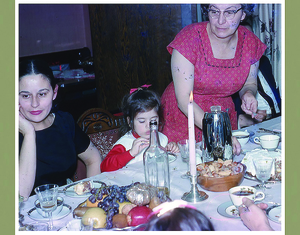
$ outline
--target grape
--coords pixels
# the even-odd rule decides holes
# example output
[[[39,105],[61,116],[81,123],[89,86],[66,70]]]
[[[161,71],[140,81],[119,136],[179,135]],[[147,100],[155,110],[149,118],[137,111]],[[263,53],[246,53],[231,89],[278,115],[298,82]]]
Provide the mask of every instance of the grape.
[[[108,229],[112,228],[112,221],[111,220],[107,220],[106,223],[106,228]]]
[[[118,201],[121,203],[125,201],[124,197],[119,197]]]
[[[95,203],[96,201],[95,195],[93,194],[89,197],[89,201],[92,203]]]
[[[91,189],[90,193],[91,191],[91,194],[96,194],[97,190],[97,188],[92,188],[94,189]]]
[[[103,197],[104,196],[100,193],[102,192],[98,193],[97,200],[99,200],[100,201]]]
[[[112,217],[115,213],[114,214],[114,209],[110,209],[109,211],[108,209],[107,216],[108,217]]]

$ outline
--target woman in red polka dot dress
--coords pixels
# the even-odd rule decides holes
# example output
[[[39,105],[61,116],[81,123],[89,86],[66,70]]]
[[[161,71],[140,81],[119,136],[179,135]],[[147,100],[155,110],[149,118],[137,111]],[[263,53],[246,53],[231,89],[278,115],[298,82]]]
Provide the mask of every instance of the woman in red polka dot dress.
[[[231,95],[238,91],[242,101],[242,109],[248,114],[254,117],[257,110],[257,103],[255,96],[257,89],[257,76],[259,60],[267,47],[254,34],[239,24],[254,9],[254,4],[202,4],[202,10],[208,15],[209,21],[189,25],[181,30],[167,48],[171,55],[171,68],[173,80],[167,87],[162,96],[162,101],[165,123],[163,129],[163,133],[172,141],[176,142],[182,139],[188,138],[188,128],[187,111],[190,92],[193,90],[195,122],[195,136],[197,142],[202,140],[202,121],[205,112],[210,112],[210,107],[214,105],[220,105],[223,111],[228,110],[232,127],[233,129],[237,129],[237,118],[233,101]],[[233,138],[233,145],[234,153],[238,154],[241,150],[237,140]]]

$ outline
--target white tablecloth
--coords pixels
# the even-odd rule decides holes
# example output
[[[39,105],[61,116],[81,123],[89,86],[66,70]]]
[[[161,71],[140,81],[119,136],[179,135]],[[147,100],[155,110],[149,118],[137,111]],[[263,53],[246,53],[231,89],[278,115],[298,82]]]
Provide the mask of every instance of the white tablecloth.
[[[230,200],[228,192],[212,192],[203,190],[199,187],[202,190],[206,192],[209,196],[207,200],[194,204],[201,211],[210,219],[215,229],[221,231],[248,231],[239,218],[228,218],[221,215],[217,212],[218,206],[225,202],[231,201]],[[142,162],[139,162],[127,165],[122,169],[112,172],[105,172],[90,178],[91,179],[102,181],[108,184],[116,184],[120,186],[130,184],[133,182],[144,182],[144,171]],[[170,177],[171,181],[170,198],[174,200],[176,199],[180,199],[184,193],[190,191],[190,179],[182,179],[180,176],[185,172],[187,167],[181,160],[179,155],[176,160],[170,164]],[[281,117],[273,119],[244,129],[255,132],[255,136],[259,136],[264,133],[256,133],[259,127],[281,130]],[[34,201],[36,200],[36,196],[34,195],[21,205],[20,211],[25,217],[24,223],[29,223],[34,221],[26,214],[30,209],[34,207]],[[284,207],[281,197],[283,190],[281,183],[277,183],[271,186],[272,188],[267,190],[267,193],[273,195],[272,202],[281,203]],[[77,207],[79,203],[83,202],[86,198],[71,197],[65,196],[62,192],[59,196],[63,196],[66,204],[70,205],[73,209]],[[69,215],[59,220],[54,220],[54,225],[58,227],[64,226],[68,221],[72,220],[72,212]],[[243,149],[245,152],[256,148],[260,148],[260,146],[249,141]],[[259,182],[251,180],[244,179],[241,185],[253,186]],[[281,230],[281,225],[270,220],[270,223],[273,229],[279,231]],[[241,159],[243,156],[242,154],[236,157]],[[281,148],[281,143],[278,147]]]

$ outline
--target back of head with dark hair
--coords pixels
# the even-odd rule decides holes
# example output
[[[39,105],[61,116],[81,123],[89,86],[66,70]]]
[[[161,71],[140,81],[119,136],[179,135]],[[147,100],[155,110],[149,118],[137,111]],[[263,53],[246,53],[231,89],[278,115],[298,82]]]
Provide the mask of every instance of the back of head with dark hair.
[[[58,81],[57,80],[53,75],[52,69],[51,69],[47,63],[42,60],[31,59],[33,60],[29,60],[21,61],[19,65],[19,80],[20,82],[21,78],[27,75],[36,75],[40,74],[42,75],[49,80],[50,83],[52,88],[54,89]]]
[[[194,209],[185,207],[186,208],[176,208],[167,212],[163,214],[158,217],[155,215],[151,217],[145,229],[147,231],[215,231],[211,223],[207,217],[199,211]]]
[[[125,124],[121,127],[120,132],[121,132],[121,136],[123,135],[133,128],[133,121],[137,114],[141,112],[146,112],[151,110],[154,108],[157,112],[160,119],[161,121],[162,119],[162,115],[160,98],[157,93],[151,90],[145,89],[140,89],[139,87],[139,89],[132,93],[133,94],[128,94],[123,97],[122,104],[122,110],[125,120]],[[128,118],[130,120],[130,124],[127,123]]]

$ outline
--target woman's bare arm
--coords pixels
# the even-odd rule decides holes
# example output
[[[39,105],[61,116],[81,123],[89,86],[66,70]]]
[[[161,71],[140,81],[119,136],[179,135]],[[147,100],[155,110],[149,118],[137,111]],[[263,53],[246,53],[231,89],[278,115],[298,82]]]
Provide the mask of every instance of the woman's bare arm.
[[[174,49],[172,53],[171,62],[171,69],[175,90],[176,99],[177,99],[178,108],[187,116],[188,110],[188,104],[190,100],[190,92],[193,91],[194,83],[194,65],[175,49]],[[202,129],[202,120],[204,116],[204,112],[194,101],[194,109],[195,125]]]

